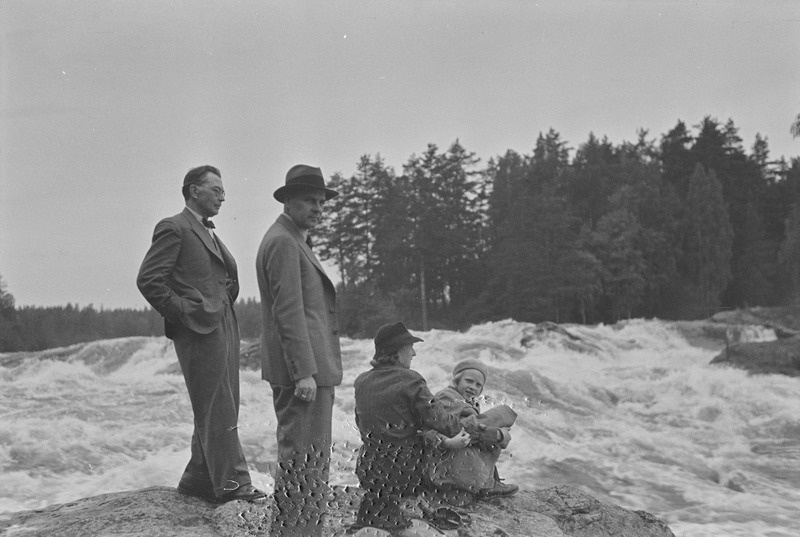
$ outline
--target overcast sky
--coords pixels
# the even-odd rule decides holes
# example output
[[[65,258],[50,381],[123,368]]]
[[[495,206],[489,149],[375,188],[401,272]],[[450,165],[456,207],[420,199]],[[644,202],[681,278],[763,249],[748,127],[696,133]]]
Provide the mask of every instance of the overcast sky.
[[[800,1],[469,1],[217,1],[110,1],[0,0],[0,274],[19,306],[77,304],[108,308],[146,306],[134,282],[157,220],[182,210],[181,181],[188,168],[207,163],[219,166],[228,197],[216,221],[218,232],[238,260],[243,297],[257,297],[254,261],[260,238],[282,209],[271,196],[295,163],[319,165],[325,174],[353,174],[360,155],[380,153],[399,173],[404,162],[433,143],[444,149],[457,139],[484,162],[509,150],[530,154],[538,134],[554,127],[573,148],[586,141],[590,131],[615,143],[634,139],[640,127],[657,139],[680,120],[695,126],[707,114],[723,122],[732,117],[749,152],[756,132],[768,138],[772,157],[800,155],[800,140],[792,139],[788,128],[800,110]]]

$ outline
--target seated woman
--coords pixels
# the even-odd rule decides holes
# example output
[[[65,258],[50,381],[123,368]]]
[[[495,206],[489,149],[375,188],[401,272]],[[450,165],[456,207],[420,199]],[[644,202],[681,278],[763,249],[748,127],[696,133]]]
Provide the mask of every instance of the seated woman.
[[[441,404],[436,402],[423,377],[409,368],[415,354],[412,344],[423,340],[411,335],[402,322],[381,326],[375,337],[375,354],[371,364],[373,368],[359,375],[354,383],[355,395],[355,417],[362,441],[355,471],[365,492],[358,510],[356,523],[350,530],[370,526],[392,531],[410,527],[411,521],[399,506],[400,497],[418,495],[423,489],[423,442],[420,431],[427,428],[436,431],[451,446],[466,446],[470,439],[456,416],[445,411]]]
[[[496,466],[501,450],[507,447],[511,439],[509,429],[516,419],[516,413],[506,405],[498,405],[482,414],[476,398],[482,393],[487,377],[487,367],[478,359],[466,359],[456,364],[451,385],[437,393],[435,397],[452,415],[458,417],[462,426],[467,430],[479,429],[480,433],[466,446],[460,449],[443,449],[441,433],[432,430],[425,433],[426,455],[426,477],[448,502],[458,504],[469,503],[473,498],[484,499],[495,497],[509,496],[517,492],[518,486],[500,481]]]

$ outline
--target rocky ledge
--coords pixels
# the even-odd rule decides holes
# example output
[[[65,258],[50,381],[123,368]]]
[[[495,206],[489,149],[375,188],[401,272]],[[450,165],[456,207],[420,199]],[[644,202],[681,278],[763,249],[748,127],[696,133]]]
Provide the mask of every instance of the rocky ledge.
[[[709,363],[717,365],[727,365],[747,370],[750,374],[779,374],[794,377],[800,377],[800,307],[784,307],[782,308],[752,308],[718,313],[710,319],[711,324],[723,328],[725,332],[725,348]],[[749,342],[740,342],[738,335],[748,327],[756,326],[772,330],[778,339],[771,341]]]
[[[774,341],[742,343],[729,345],[709,363],[719,365],[728,365],[747,370],[750,374],[780,374],[793,377],[800,377],[800,336],[786,339],[779,339]]]
[[[153,487],[145,489],[107,494],[39,509],[0,516],[0,533],[9,537],[99,537],[103,536],[212,537],[234,537],[269,536],[271,502],[249,503],[238,501],[216,506],[197,498],[186,497],[167,487]],[[643,511],[631,511],[615,505],[602,502],[574,487],[563,485],[537,491],[522,491],[510,498],[480,502],[466,509],[465,523],[460,529],[446,532],[431,531],[429,535],[447,535],[453,537],[484,537],[488,536],[553,537],[571,536],[580,537],[674,537],[672,531],[659,519]],[[334,493],[324,534],[328,536],[343,536],[348,525],[353,522],[360,499],[361,490],[350,487],[334,487]]]

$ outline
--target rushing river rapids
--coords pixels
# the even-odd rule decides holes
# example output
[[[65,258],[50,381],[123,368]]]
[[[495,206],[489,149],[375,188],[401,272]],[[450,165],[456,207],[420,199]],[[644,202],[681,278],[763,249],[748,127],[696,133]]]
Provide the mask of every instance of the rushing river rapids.
[[[512,405],[519,413],[511,444],[499,463],[500,476],[531,490],[566,483],[578,486],[602,500],[650,512],[664,520],[677,536],[794,536],[800,534],[800,379],[776,375],[748,376],[745,371],[707,365],[719,349],[687,339],[677,324],[654,320],[635,320],[611,326],[535,325],[507,321],[476,326],[465,333],[438,331],[425,332],[412,367],[423,373],[433,391],[446,386],[453,364],[464,357],[479,357],[491,367],[483,407],[502,402]],[[175,486],[188,457],[192,413],[171,343],[164,338],[125,338],[24,355],[0,355],[0,459],[4,485],[0,493],[0,513],[31,509],[103,493],[158,485]],[[270,490],[272,461],[275,457],[275,423],[270,390],[257,371],[242,371],[241,439],[256,485]],[[354,454],[360,441],[353,420],[353,379],[369,365],[371,341],[343,339],[344,380],[336,393],[332,482],[355,485]],[[775,336],[755,328],[741,338],[766,339]]]

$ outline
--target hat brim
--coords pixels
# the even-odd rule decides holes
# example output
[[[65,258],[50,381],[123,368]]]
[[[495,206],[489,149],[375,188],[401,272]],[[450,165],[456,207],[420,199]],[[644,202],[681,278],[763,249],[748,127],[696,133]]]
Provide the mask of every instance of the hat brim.
[[[383,354],[398,350],[407,345],[424,341],[424,339],[408,334],[399,338],[391,340],[383,345],[378,349],[376,349],[373,359],[374,359]]]
[[[275,191],[273,195],[276,200],[281,203],[284,203],[287,194],[288,194],[295,190],[310,189],[321,190],[325,192],[326,200],[327,201],[338,196],[339,192],[332,189],[321,187],[317,184],[303,183],[292,183],[294,184],[282,186]]]

